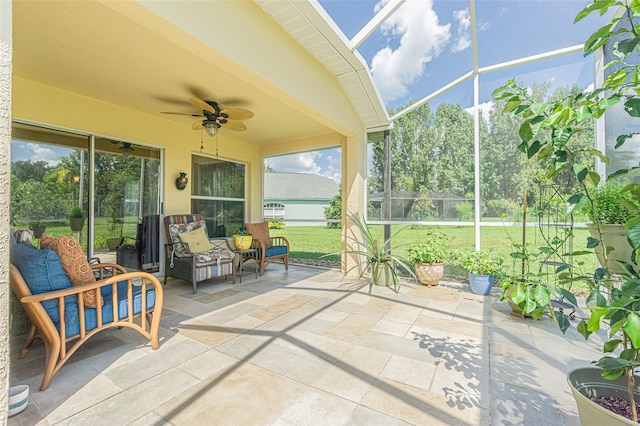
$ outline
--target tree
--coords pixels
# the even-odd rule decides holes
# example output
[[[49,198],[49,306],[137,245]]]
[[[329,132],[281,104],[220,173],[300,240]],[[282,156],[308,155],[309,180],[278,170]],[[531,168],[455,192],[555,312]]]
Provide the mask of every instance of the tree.
[[[338,193],[331,199],[329,203],[329,207],[324,207],[324,215],[327,220],[340,220],[342,217],[342,187],[340,183],[338,186]],[[330,222],[326,224],[328,228],[341,229],[341,222]]]

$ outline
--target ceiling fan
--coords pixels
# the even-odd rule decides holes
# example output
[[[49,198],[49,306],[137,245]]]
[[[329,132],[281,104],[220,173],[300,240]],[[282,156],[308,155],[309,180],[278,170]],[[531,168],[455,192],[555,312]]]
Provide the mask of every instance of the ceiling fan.
[[[165,114],[184,115],[196,117],[204,117],[204,120],[198,121],[191,126],[195,130],[199,130],[204,129],[208,135],[215,136],[219,128],[223,127],[226,129],[234,131],[243,131],[247,130],[246,125],[240,120],[247,120],[254,116],[253,112],[242,108],[221,108],[216,101],[205,101],[195,98],[190,98],[190,102],[202,112],[199,114],[191,113],[169,112],[162,112]]]

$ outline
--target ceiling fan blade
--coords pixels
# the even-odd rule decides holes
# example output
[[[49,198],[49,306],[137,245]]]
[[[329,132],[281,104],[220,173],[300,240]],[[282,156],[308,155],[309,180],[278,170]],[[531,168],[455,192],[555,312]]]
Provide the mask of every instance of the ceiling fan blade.
[[[254,113],[249,110],[241,108],[226,108],[221,110],[221,113],[227,114],[229,119],[236,120],[245,120],[254,117]]]
[[[234,131],[246,131],[247,129],[246,125],[243,123],[239,121],[229,119],[226,123],[221,123],[221,126],[226,129]]]
[[[215,109],[210,105],[203,101],[196,98],[190,98],[190,102],[197,108],[200,110],[207,111],[212,112],[210,113],[215,113]]]
[[[192,129],[195,130],[199,130],[203,128],[203,123],[202,121],[198,121],[192,125]]]
[[[198,117],[204,117],[204,115],[202,114],[189,113],[175,112],[160,112],[163,114],[176,115],[180,115]]]

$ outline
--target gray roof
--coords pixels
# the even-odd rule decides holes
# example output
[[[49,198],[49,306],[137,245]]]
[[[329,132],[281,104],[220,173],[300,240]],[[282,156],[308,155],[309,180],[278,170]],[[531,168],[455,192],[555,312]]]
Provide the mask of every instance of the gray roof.
[[[329,200],[338,194],[338,185],[333,179],[313,174],[299,173],[264,173],[264,198],[265,202],[272,200]]]

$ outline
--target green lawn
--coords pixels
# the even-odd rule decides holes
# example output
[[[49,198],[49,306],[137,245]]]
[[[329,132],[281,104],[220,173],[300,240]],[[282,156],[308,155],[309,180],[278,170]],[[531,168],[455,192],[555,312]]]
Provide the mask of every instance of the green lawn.
[[[292,257],[309,258],[317,258],[324,254],[339,252],[341,248],[341,230],[322,227],[301,227],[289,226],[283,229],[272,229],[270,234],[275,236],[280,235],[285,236],[290,241]],[[443,233],[447,237],[449,249],[471,251],[475,250],[475,241],[474,228],[466,226],[414,227],[403,225],[394,225],[391,232],[392,236],[392,246],[397,248],[397,254],[406,254],[407,245],[424,240],[429,230]],[[507,273],[521,270],[521,262],[512,258],[509,254],[515,251],[513,243],[522,244],[522,227],[505,227],[481,227],[481,249],[490,249],[505,256],[506,260]],[[547,246],[538,227],[534,226],[526,228],[527,236],[527,244],[531,246],[532,252],[536,247]],[[573,233],[573,251],[585,249],[588,232],[585,228],[574,228]],[[580,256],[581,261],[585,262],[585,268],[592,271],[595,267],[595,255]],[[383,226],[371,226],[375,235],[383,239]],[[465,272],[457,268],[447,268],[446,273],[454,275],[461,275]],[[539,260],[532,264],[531,269],[539,270]],[[331,256],[332,259],[339,259],[339,256]]]

